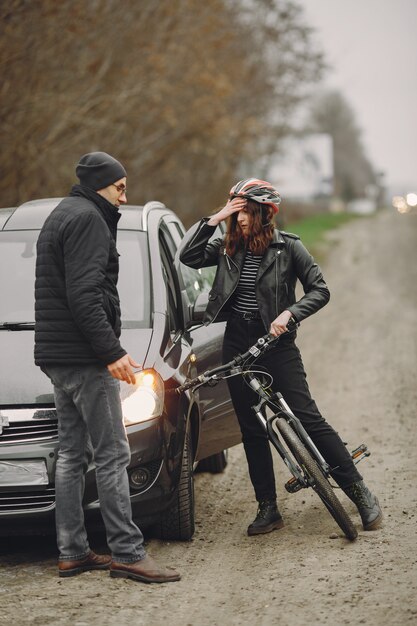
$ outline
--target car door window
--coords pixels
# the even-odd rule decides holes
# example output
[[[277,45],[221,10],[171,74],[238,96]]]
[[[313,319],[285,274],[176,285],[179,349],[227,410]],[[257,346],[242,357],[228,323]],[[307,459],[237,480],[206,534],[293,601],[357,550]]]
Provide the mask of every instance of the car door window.
[[[176,220],[172,219],[169,221],[167,221],[167,226],[170,233],[173,238],[177,244],[178,246],[185,233],[185,231],[183,225]]]
[[[207,292],[211,290],[217,268],[216,266],[194,269],[180,263],[180,271],[186,293],[191,304],[194,304],[199,294]],[[210,239],[212,240],[223,236],[223,228],[219,225]]]
[[[167,313],[170,331],[175,332],[179,329],[181,325],[179,301],[178,300],[178,281],[175,272],[173,261],[173,253],[175,253],[175,245],[172,239],[165,229],[161,228],[159,234],[159,243],[162,266],[163,275],[165,283],[167,296]]]

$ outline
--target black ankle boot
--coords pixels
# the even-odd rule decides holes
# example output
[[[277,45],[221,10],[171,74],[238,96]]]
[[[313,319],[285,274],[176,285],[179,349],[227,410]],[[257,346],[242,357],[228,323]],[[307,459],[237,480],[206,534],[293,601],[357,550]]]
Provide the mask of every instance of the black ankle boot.
[[[285,525],[278,510],[276,501],[270,501],[266,500],[261,502],[260,500],[257,514],[255,519],[249,526],[247,530],[248,536],[267,533],[272,531],[272,530],[281,528]]]
[[[364,530],[374,530],[378,528],[382,520],[383,515],[377,497],[371,493],[362,480],[356,482],[343,490],[354,503],[357,507],[361,517]]]

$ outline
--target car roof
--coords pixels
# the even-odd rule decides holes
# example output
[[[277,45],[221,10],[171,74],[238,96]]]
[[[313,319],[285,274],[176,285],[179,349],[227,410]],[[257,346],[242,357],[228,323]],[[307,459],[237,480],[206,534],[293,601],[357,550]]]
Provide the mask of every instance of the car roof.
[[[0,230],[2,230],[4,225],[8,219],[12,214],[14,211],[16,207],[11,207],[7,208],[1,208],[0,211]]]
[[[7,215],[2,224],[2,230],[36,230],[41,228],[46,218],[49,214],[57,205],[60,202],[61,198],[52,198],[50,199],[36,200],[24,203],[18,207],[15,207],[9,215]],[[1,209],[1,215],[3,215],[3,211],[9,211],[7,210]]]
[[[45,220],[51,212],[59,203],[64,198],[49,198],[30,201],[23,204],[18,207],[6,208],[0,209],[0,230],[40,230]],[[121,218],[119,224],[119,229],[134,230],[146,230],[147,220],[150,211],[162,209],[164,213],[172,213],[162,203],[155,201],[151,201],[142,206],[128,205],[124,205],[120,207]]]

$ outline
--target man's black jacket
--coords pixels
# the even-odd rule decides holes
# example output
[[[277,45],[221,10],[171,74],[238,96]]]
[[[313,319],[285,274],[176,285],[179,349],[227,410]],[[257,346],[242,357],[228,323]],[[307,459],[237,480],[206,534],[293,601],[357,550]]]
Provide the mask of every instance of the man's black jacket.
[[[64,200],[54,209],[45,222],[37,242],[37,252],[35,294],[35,361],[36,365],[59,364],[84,364],[100,362],[106,365],[117,360],[126,354],[119,342],[121,327],[120,306],[117,288],[119,265],[115,237],[119,215],[116,208],[96,193],[74,186],[72,195]]]
[[[256,282],[256,295],[260,313],[266,329],[269,329],[271,323],[283,310],[289,310],[298,322],[315,313],[329,301],[330,294],[319,267],[301,242],[298,236],[275,230],[274,237],[263,257],[258,272]],[[216,228],[207,224],[208,218],[204,218],[188,231],[181,244],[180,259],[186,265],[195,268],[217,265],[217,271],[209,296],[209,300],[204,319],[204,324],[227,319],[231,298],[238,284],[246,252],[241,248],[232,258],[227,255],[223,238],[209,241]],[[299,279],[304,289],[304,295],[297,302],[295,291],[297,279]]]

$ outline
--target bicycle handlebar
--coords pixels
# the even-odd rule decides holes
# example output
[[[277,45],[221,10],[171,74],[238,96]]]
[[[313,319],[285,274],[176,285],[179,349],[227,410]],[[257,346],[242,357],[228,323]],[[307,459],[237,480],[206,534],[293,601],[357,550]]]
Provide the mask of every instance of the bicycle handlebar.
[[[279,340],[281,336],[275,336],[269,333],[259,338],[245,353],[239,354],[227,363],[209,370],[192,379],[187,380],[185,383],[172,390],[173,391],[179,394],[191,388],[208,383],[210,380],[214,380],[217,374],[226,372],[234,367],[241,365],[249,359],[253,360],[272,347],[273,344]],[[290,321],[287,325],[288,332],[294,332],[299,323]]]

